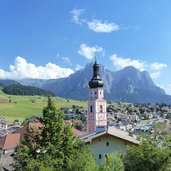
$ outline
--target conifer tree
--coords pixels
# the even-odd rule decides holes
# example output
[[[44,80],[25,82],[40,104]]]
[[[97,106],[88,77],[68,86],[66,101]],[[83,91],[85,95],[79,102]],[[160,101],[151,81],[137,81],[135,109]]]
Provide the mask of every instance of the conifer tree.
[[[43,117],[42,121],[43,127],[39,130],[36,132],[31,129],[29,129],[22,144],[19,148],[15,157],[15,162],[14,167],[16,171],[22,170],[24,171],[31,170],[30,168],[32,168],[32,170],[37,170],[43,171],[49,169],[53,170],[60,171],[63,169],[63,164],[64,156],[62,148],[63,140],[63,115],[62,111],[57,110],[53,101],[51,97],[50,98],[49,96],[47,105],[48,106],[43,109]]]
[[[63,115],[62,111],[56,109],[56,107],[51,97],[49,97],[47,107],[46,106],[43,110],[43,120],[42,122],[44,126],[43,125],[43,130],[42,130],[40,147],[42,152],[44,151],[46,154],[47,155],[51,156],[52,159],[54,163],[53,162],[54,167],[58,168],[59,170],[62,169],[64,156],[62,149],[63,138]]]
[[[62,147],[64,156],[63,167],[64,170],[66,170],[71,167],[72,162],[73,162],[74,155],[75,151],[74,153],[75,148],[74,148],[76,141],[77,140],[73,137],[73,133],[72,133],[70,125],[66,125],[64,128],[63,139]]]
[[[21,145],[18,149],[14,159],[15,160],[14,169],[16,171],[34,171],[32,170],[41,171],[93,171],[98,170],[94,159],[88,147],[73,136],[70,125],[64,125],[63,120],[63,113],[56,109],[55,105],[51,97],[49,97],[47,107],[45,107],[43,111],[42,128],[37,130],[31,129],[28,130],[28,134],[26,134],[25,138]]]

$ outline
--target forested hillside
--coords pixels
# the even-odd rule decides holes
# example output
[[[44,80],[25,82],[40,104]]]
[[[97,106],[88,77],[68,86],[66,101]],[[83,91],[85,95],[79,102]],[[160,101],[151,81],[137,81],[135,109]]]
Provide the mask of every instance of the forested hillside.
[[[3,88],[2,91],[7,94],[16,95],[25,95],[32,96],[36,95],[43,96],[50,96],[48,95],[54,96],[54,94],[48,91],[46,91],[36,87],[26,86],[20,85],[14,84],[16,85],[10,85]]]

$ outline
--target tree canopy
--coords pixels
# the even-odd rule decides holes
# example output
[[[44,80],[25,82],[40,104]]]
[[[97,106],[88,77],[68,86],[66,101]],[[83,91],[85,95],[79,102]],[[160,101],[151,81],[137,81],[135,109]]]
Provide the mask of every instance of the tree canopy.
[[[28,133],[26,134],[24,139],[21,144],[18,148],[14,157],[15,162],[14,165],[14,171],[34,171],[32,170],[40,171],[125,171],[163,171],[170,168],[170,164],[171,162],[170,158],[171,150],[168,143],[159,139],[152,138],[154,139],[149,138],[143,139],[141,144],[137,146],[129,146],[126,151],[124,155],[116,154],[108,154],[106,158],[103,162],[101,166],[97,166],[94,158],[88,146],[73,136],[70,125],[64,124],[62,111],[58,110],[57,109],[51,97],[49,96],[47,106],[43,110],[42,127],[37,129],[33,128],[28,129]]]
[[[24,140],[17,150],[16,154],[14,158],[15,161],[14,166],[14,170],[19,171],[30,171],[34,170],[39,171],[72,171],[76,170],[81,171],[94,171],[97,167],[94,159],[88,147],[73,136],[70,125],[64,125],[63,118],[63,113],[59,110],[57,110],[54,103],[49,96],[47,107],[44,108],[43,113],[43,117],[42,121],[43,127],[38,129],[33,128],[28,130],[28,134],[26,134]]]
[[[148,137],[145,138],[147,139],[142,140],[142,143],[138,146],[128,147],[124,158],[125,171],[141,171],[139,170],[148,171],[157,171],[166,170],[167,167],[169,167],[171,161],[170,156],[171,152],[170,148],[167,143],[162,142],[161,140],[157,141],[156,139],[152,139]]]
[[[18,84],[14,84],[16,85],[10,85],[3,88],[2,90],[5,94],[18,95],[27,95],[32,96],[36,95],[43,96],[47,96],[51,95],[53,96],[54,94],[48,91],[43,90],[39,88],[30,86],[25,86]]]
[[[114,154],[113,152],[113,154],[109,154],[107,155],[99,169],[99,171],[124,171],[124,164],[122,159],[122,155],[118,153]]]

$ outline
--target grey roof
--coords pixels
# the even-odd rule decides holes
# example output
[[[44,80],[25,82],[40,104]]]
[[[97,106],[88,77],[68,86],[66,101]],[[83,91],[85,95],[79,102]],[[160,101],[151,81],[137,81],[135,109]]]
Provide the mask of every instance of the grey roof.
[[[86,134],[80,137],[80,139],[84,141],[85,142],[90,142],[95,138],[99,137],[106,134],[110,135],[116,138],[123,139],[121,140],[127,141],[134,144],[138,144],[141,142],[137,140],[133,137],[128,135],[130,134],[128,133],[120,130],[115,127],[108,127],[108,129],[101,132],[95,132],[90,134]]]

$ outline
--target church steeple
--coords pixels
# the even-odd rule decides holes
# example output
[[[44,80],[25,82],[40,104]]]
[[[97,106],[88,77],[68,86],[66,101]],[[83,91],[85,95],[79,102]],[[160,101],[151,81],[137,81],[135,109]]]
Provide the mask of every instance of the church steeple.
[[[93,67],[93,76],[89,83],[89,92],[88,109],[87,126],[87,132],[91,133],[92,132],[97,132],[103,130],[104,130],[107,125],[106,112],[106,102],[104,98],[103,85],[103,83],[99,75],[99,64],[97,64],[96,58]]]
[[[97,64],[96,58],[93,66],[93,76],[90,82],[89,83],[89,87],[92,88],[99,88],[97,87],[101,88],[100,87],[102,88],[103,87],[103,83],[99,75],[99,64]]]

